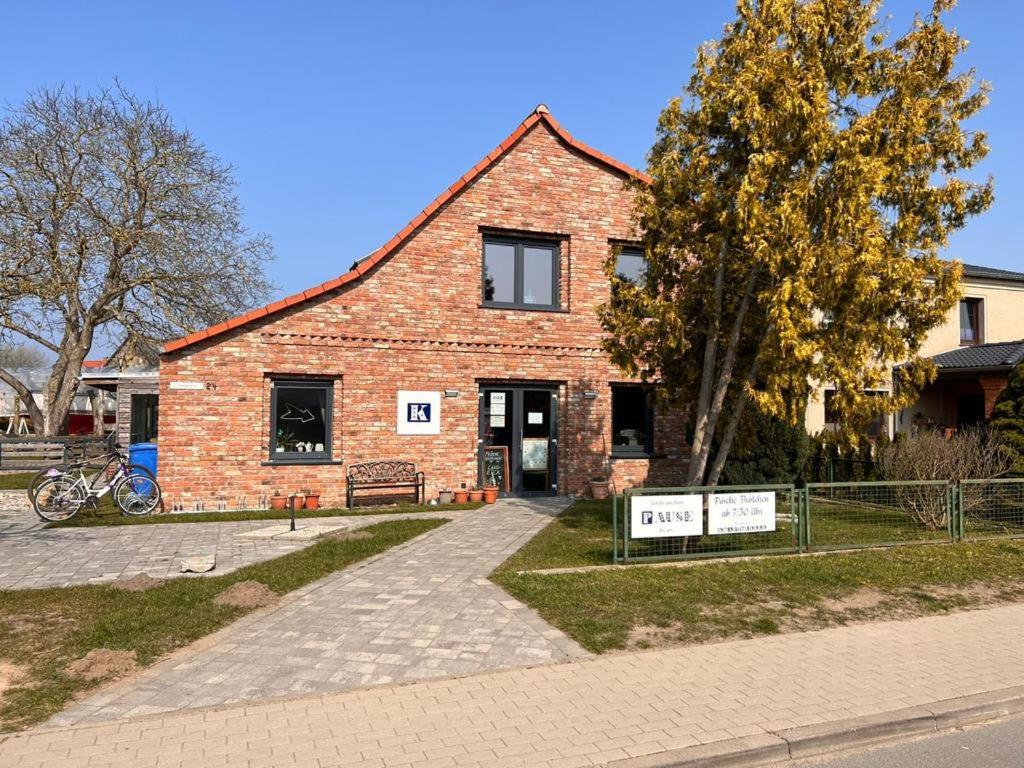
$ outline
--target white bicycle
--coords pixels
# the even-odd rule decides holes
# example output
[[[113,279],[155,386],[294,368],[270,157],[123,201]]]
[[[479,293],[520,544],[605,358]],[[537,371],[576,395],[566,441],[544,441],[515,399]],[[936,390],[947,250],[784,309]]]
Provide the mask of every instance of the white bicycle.
[[[111,473],[102,471],[90,479],[85,475],[85,468],[90,465],[84,462],[70,466],[67,471],[54,468],[47,471],[43,480],[36,487],[32,498],[35,511],[43,519],[53,522],[69,519],[87,504],[98,505],[100,500],[110,492],[114,502],[123,514],[135,516],[147,515],[159,508],[162,500],[161,490],[155,478],[136,467],[129,465],[121,453],[103,458],[109,460],[104,468],[117,464],[117,469]]]

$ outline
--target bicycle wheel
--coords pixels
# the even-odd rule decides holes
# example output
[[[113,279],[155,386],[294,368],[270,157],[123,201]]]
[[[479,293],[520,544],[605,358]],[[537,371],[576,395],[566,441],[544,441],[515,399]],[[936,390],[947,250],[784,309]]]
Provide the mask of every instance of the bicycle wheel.
[[[30,500],[34,499],[39,487],[47,480],[55,476],[52,472],[63,472],[55,467],[46,469],[40,471],[33,477],[28,486],[27,491]]]
[[[155,479],[151,475],[131,474],[119,481],[115,486],[112,494],[115,502],[124,514],[135,516],[147,515],[156,510],[161,504],[161,490]]]
[[[34,509],[38,516],[45,520],[54,522],[68,519],[78,512],[85,502],[85,492],[77,480],[69,476],[62,475],[49,478],[44,481],[37,487],[35,495],[32,500]]]

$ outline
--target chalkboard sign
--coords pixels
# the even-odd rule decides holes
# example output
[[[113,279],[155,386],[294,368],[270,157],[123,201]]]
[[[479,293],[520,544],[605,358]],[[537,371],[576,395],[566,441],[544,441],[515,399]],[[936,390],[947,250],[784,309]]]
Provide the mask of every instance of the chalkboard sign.
[[[491,446],[483,448],[483,484],[488,485],[495,485],[501,490],[508,492],[510,490],[509,483],[509,455],[507,446]]]

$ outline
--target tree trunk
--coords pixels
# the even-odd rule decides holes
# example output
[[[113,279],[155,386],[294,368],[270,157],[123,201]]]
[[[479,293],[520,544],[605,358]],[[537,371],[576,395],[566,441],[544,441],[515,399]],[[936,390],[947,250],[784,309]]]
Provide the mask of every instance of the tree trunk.
[[[723,238],[718,254],[713,292],[714,304],[708,323],[708,329],[705,344],[701,382],[695,414],[694,434],[691,449],[691,459],[688,471],[687,485],[699,485],[705,471],[702,459],[705,442],[711,438],[707,433],[707,421],[717,360],[718,337],[720,332],[720,322],[723,303],[725,261],[728,239],[723,232]]]
[[[102,437],[104,433],[105,425],[104,421],[105,409],[105,394],[103,390],[98,389],[94,389],[91,402],[93,418],[93,436]]]

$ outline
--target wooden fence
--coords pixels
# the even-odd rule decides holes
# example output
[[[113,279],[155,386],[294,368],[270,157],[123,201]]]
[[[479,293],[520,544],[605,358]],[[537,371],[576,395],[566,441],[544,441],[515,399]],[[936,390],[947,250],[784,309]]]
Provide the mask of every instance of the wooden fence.
[[[9,470],[33,471],[90,458],[104,454],[112,449],[112,437],[71,436],[46,438],[32,437],[0,437],[0,471]]]

